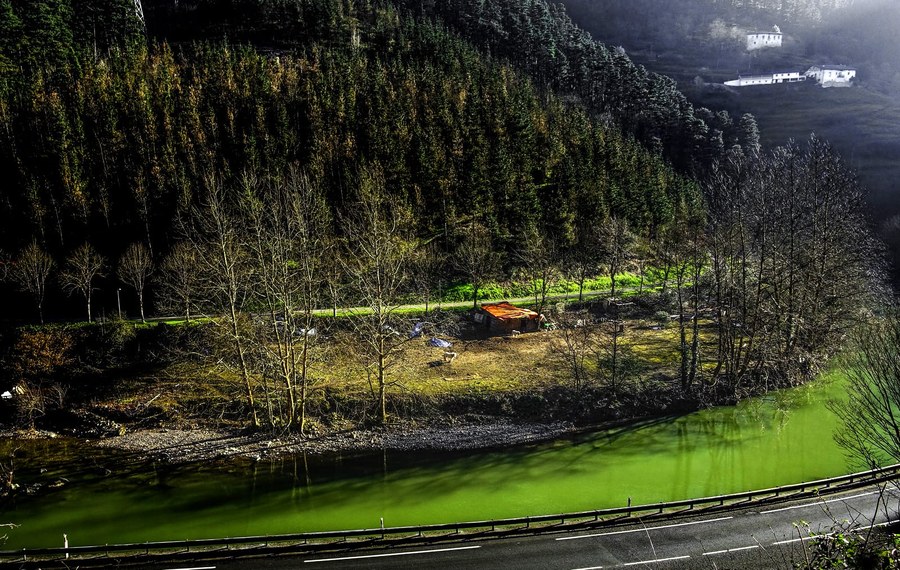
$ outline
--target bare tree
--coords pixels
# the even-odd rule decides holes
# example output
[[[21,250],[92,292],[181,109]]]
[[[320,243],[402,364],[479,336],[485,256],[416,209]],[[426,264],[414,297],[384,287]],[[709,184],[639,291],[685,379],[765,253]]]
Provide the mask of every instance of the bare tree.
[[[252,176],[244,176],[243,211],[248,236],[247,243],[256,275],[254,292],[259,302],[267,311],[266,333],[255,347],[261,375],[272,383],[272,392],[266,392],[270,426],[289,429],[296,423],[301,433],[305,432],[307,399],[311,381],[311,365],[317,337],[314,314],[321,297],[321,271],[328,253],[327,242],[328,209],[321,193],[297,168],[291,168],[285,179],[260,181]]]
[[[64,290],[71,295],[76,292],[82,295],[86,302],[86,306],[88,322],[92,322],[92,293],[94,289],[93,284],[94,279],[104,275],[106,264],[105,260],[90,243],[86,242],[72,252],[66,261],[66,268],[60,276]]]
[[[440,296],[441,290],[445,282],[446,257],[435,242],[431,241],[420,246],[416,251],[412,260],[411,275],[412,284],[419,297],[425,302],[425,315],[428,315],[431,301],[435,295]]]
[[[175,244],[161,265],[162,275],[161,283],[163,296],[169,309],[179,311],[184,315],[187,322],[191,322],[191,306],[197,302],[197,295],[201,277],[199,270],[197,252],[188,241],[183,241]]]
[[[559,277],[559,257],[557,248],[551,238],[535,230],[526,235],[523,249],[518,254],[519,260],[522,265],[523,275],[529,283],[536,307],[537,313],[543,313],[549,291]]]
[[[820,356],[836,349],[848,333],[864,319],[862,308],[878,302],[880,280],[879,253],[866,220],[864,196],[852,174],[828,145],[813,136],[805,147],[792,143],[765,156],[746,156],[739,150],[732,150],[707,181],[706,196],[709,218],[704,245],[709,253],[708,279],[718,335],[717,361],[712,378],[730,383],[736,397],[802,381],[814,374],[822,363]]]
[[[377,404],[379,418],[382,424],[387,422],[386,389],[393,384],[389,378],[390,369],[397,364],[397,356],[401,348],[410,338],[406,333],[408,323],[398,315],[401,294],[405,292],[409,276],[409,267],[416,245],[406,234],[410,214],[399,204],[390,202],[385,192],[383,174],[378,167],[365,170],[361,173],[359,203],[341,223],[347,238],[347,254],[345,260],[345,272],[352,281],[365,309],[352,315],[361,350]]]
[[[576,233],[576,241],[570,249],[566,258],[567,273],[577,281],[579,286],[579,293],[578,298],[579,302],[583,301],[584,283],[588,277],[596,276],[599,266],[602,261],[601,237],[600,226],[586,223],[579,226]]]
[[[559,356],[569,371],[572,381],[573,389],[578,393],[590,384],[594,375],[594,368],[593,363],[597,350],[596,325],[587,313],[561,313],[556,316],[556,321],[561,331],[553,347],[554,353]]]
[[[205,179],[207,194],[202,205],[193,211],[194,227],[185,233],[196,253],[202,278],[203,301],[214,313],[227,315],[224,320],[214,319],[216,325],[221,324],[233,353],[230,359],[237,368],[246,391],[247,403],[253,427],[260,427],[253,387],[253,380],[248,359],[248,342],[245,320],[242,315],[243,306],[247,297],[252,270],[243,232],[238,217],[229,207],[229,195],[220,177],[211,173]]]
[[[454,257],[454,266],[473,284],[473,308],[478,306],[479,290],[487,281],[496,276],[499,270],[500,255],[493,249],[490,232],[484,226],[477,222],[472,222],[465,230]]]
[[[44,324],[43,307],[47,283],[55,264],[53,260],[36,242],[32,242],[21,251],[15,260],[10,272],[12,278],[16,283],[21,291],[27,293],[32,296],[39,314],[40,323]]]
[[[635,244],[636,238],[628,227],[627,221],[615,217],[611,217],[602,224],[600,231],[600,242],[601,258],[607,269],[611,282],[610,297],[616,297],[616,275],[623,270],[631,256]]]
[[[143,243],[137,242],[128,246],[119,261],[117,273],[120,279],[134,289],[138,297],[141,321],[145,323],[144,294],[148,279],[154,268],[149,249]]]
[[[842,427],[835,437],[838,443],[866,468],[875,468],[881,465],[900,462],[900,357],[900,315],[892,315],[865,328],[858,334],[850,358],[845,367],[849,378],[848,399],[830,405],[831,410],[840,418]]]

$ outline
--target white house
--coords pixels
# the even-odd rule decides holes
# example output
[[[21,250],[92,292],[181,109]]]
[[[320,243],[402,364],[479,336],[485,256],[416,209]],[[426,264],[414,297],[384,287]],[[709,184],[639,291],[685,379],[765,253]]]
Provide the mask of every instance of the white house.
[[[856,70],[847,66],[833,65],[824,65],[820,66],[814,66],[807,70],[805,74],[807,78],[814,79],[823,87],[846,87],[851,85],[851,81],[856,77]]]
[[[756,32],[747,35],[747,51],[751,51],[766,48],[782,48],[783,36],[778,26],[774,26],[774,30],[769,32]]]
[[[806,76],[800,72],[780,72],[766,75],[742,76],[735,80],[725,82],[725,85],[737,87],[756,85],[766,85],[798,82],[806,80]]]
[[[800,72],[782,72],[778,73],[773,73],[773,83],[790,83],[802,81],[806,81],[806,76]]]
[[[738,87],[756,85],[769,85],[773,83],[773,77],[770,73],[769,75],[741,76],[736,80],[726,81],[724,85]]]

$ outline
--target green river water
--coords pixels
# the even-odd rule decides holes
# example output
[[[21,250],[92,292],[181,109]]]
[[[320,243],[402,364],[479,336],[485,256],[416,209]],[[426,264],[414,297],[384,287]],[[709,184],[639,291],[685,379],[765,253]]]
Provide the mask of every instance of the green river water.
[[[395,453],[319,458],[299,456],[275,461],[213,463],[176,467],[154,466],[67,442],[53,441],[22,445],[16,471],[18,481],[50,481],[65,476],[70,484],[16,500],[1,512],[2,522],[16,523],[4,548],[61,546],[63,532],[68,534],[70,546],[79,545],[290,533],[305,531],[379,527],[381,516],[386,526],[464,521],[577,511],[625,505],[629,497],[636,504],[737,492],[828,477],[851,472],[843,452],[832,440],[837,421],[824,403],[842,396],[844,382],[834,374],[807,386],[745,401],[735,407],[718,408],[613,430],[594,432],[551,442],[508,449],[459,453]]]

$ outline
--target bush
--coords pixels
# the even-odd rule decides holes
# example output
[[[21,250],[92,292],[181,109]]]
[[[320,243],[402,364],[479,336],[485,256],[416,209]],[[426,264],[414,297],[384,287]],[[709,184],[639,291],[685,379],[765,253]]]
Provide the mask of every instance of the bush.
[[[669,321],[669,312],[660,310],[655,312],[653,316],[654,321],[661,327],[665,327]]]

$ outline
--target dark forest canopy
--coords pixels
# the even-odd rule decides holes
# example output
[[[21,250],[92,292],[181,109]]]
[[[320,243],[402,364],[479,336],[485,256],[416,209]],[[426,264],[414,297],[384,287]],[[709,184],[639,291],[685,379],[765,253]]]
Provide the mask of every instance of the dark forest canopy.
[[[540,91],[551,91],[567,101],[577,101],[590,113],[636,138],[649,148],[659,150],[681,171],[700,176],[723,151],[722,138],[726,148],[737,141],[737,131],[722,130],[720,125],[707,125],[694,114],[692,106],[677,89],[674,81],[635,64],[622,49],[603,45],[573,23],[561,6],[541,0],[456,0],[449,2],[410,0],[355,1],[351,0],[286,0],[264,3],[236,0],[225,3],[215,0],[196,0],[174,4],[146,3],[150,34],[176,42],[203,39],[247,43],[272,50],[303,49],[311,43],[341,47],[360,39],[366,42],[374,13],[386,9],[419,20],[435,20],[438,26],[462,37],[483,54],[526,73]]]
[[[181,237],[177,228],[202,200],[212,177],[235,189],[249,176],[277,180],[292,168],[300,168],[313,186],[322,189],[333,221],[342,219],[355,199],[362,171],[379,171],[390,200],[410,210],[410,232],[452,254],[473,224],[488,230],[492,246],[504,255],[508,274],[526,237],[540,235],[561,251],[577,248],[585,230],[612,218],[625,221],[637,235],[653,241],[680,221],[703,215],[700,181],[715,173],[715,165],[736,155],[756,156],[760,137],[752,115],[735,120],[726,113],[693,108],[670,80],[634,64],[621,49],[609,49],[575,26],[560,7],[538,0],[460,0],[449,4],[415,1],[311,0],[145,3],[147,27],[136,17],[133,2],[100,3],[94,0],[45,0],[20,6],[0,0],[0,28],[14,31],[0,47],[0,167],[0,248],[11,254],[38,243],[59,265],[86,242],[109,261],[118,259],[129,244],[142,241],[158,264]],[[329,229],[338,237],[343,230],[337,222]]]
[[[18,26],[18,39],[0,78],[0,175],[5,182],[0,203],[0,248],[13,253],[34,240],[51,253],[58,263],[87,240],[110,260],[118,259],[128,242],[143,241],[158,261],[172,245],[175,221],[196,204],[211,173],[233,183],[249,172],[275,177],[296,164],[326,193],[330,207],[338,215],[352,197],[361,169],[375,164],[383,172],[388,193],[412,209],[417,236],[436,237],[449,250],[459,228],[475,220],[489,228],[498,248],[509,252],[527,232],[539,231],[565,246],[573,244],[578,229],[612,215],[626,219],[635,230],[651,236],[681,211],[700,208],[696,185],[610,123],[535,86],[526,76],[482,55],[444,27],[416,21],[388,7],[373,8],[320,0],[280,4],[294,6],[328,6],[335,10],[297,19],[316,30],[301,49],[274,54],[218,42],[178,44],[177,50],[151,40],[149,48],[135,26],[120,26],[118,35],[106,35],[105,46],[64,17],[47,19],[70,10],[65,0],[46,2],[40,18],[3,3],[4,26]],[[39,34],[47,22],[59,27],[58,34]],[[19,58],[23,50],[46,61]]]

